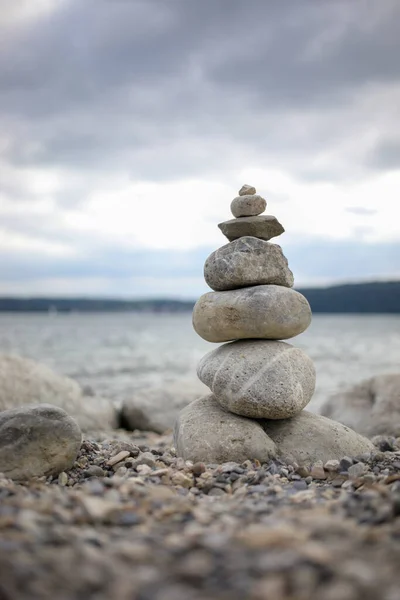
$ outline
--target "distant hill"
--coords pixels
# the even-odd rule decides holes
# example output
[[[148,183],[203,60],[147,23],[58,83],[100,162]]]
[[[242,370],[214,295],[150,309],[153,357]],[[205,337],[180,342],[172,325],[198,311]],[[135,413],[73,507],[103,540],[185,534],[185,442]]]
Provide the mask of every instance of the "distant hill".
[[[376,282],[339,285],[323,288],[310,288],[298,289],[308,300],[314,313],[400,313],[400,280],[390,282]],[[163,299],[126,300],[79,298],[30,298],[4,297],[0,300],[0,312],[7,312],[125,312],[129,311],[142,312],[148,311],[173,313],[191,311],[194,305],[194,301],[186,301]]]
[[[390,282],[376,282],[338,285],[325,288],[307,288],[299,290],[308,300],[314,313],[400,313],[400,281],[394,281]]]

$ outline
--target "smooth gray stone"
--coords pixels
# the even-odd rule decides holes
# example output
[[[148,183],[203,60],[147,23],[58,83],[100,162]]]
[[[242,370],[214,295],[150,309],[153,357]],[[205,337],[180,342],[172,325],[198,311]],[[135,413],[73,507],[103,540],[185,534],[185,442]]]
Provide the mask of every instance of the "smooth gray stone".
[[[206,283],[215,291],[223,291],[252,286],[273,284],[292,288],[294,281],[293,275],[288,266],[288,262],[279,245],[266,242],[254,237],[244,237],[223,246],[214,252],[207,258],[204,268],[204,275]]]
[[[0,411],[11,409],[21,406],[40,403],[49,404],[60,407],[76,420],[82,431],[113,429],[117,427],[117,409],[110,400],[93,395],[88,395],[76,381],[55,372],[45,365],[22,357],[7,355],[0,355]]]
[[[279,457],[286,462],[291,463],[295,462],[300,465],[310,465],[321,459],[324,464],[329,460],[339,460],[345,456],[353,457],[376,450],[373,444],[369,440],[343,425],[337,422],[307,411],[303,411],[293,418],[279,421],[263,421],[262,424],[265,431],[276,443]]]
[[[385,435],[400,437],[400,374],[388,374],[384,375],[378,375],[363,381],[347,390],[333,395],[325,403],[321,409],[321,414],[334,419],[352,428],[356,431],[369,437],[377,435]]]
[[[275,445],[268,437],[260,424],[256,421],[232,414],[222,409],[216,401],[212,394],[210,394],[194,401],[182,410],[175,425],[174,434],[174,443],[178,456],[191,461],[217,464],[232,461],[240,464],[248,459],[257,459],[262,463],[267,462],[276,455]]]
[[[284,342],[264,340],[240,340],[223,345],[205,355],[198,364],[197,372],[199,379],[209,387],[222,407],[234,413],[253,418],[284,419],[291,417],[300,412],[310,401],[314,392],[316,376],[313,362],[302,350]]]
[[[253,195],[256,194],[256,188],[247,184],[244,184],[238,192],[239,196],[249,195]]]
[[[281,235],[285,231],[283,227],[275,217],[271,215],[263,215],[257,216],[242,217],[223,222],[217,225],[228,239],[230,241],[246,236],[252,236],[267,241],[274,237]]]
[[[28,406],[0,412],[0,472],[4,473],[6,477],[18,480],[23,480],[41,476],[56,475],[72,467],[81,445],[82,435],[79,427],[73,418],[69,417],[65,411],[57,407],[45,404],[40,404],[36,406]]]
[[[131,397],[124,401],[121,408],[121,424],[125,429],[132,430],[153,431],[159,433],[163,433],[172,428],[180,411],[192,401],[207,393],[207,387],[195,378],[191,379],[183,377],[171,382],[164,382],[161,387],[148,388],[134,392]]]
[[[230,206],[233,216],[237,218],[244,217],[257,216],[264,212],[266,208],[267,204],[265,199],[258,195],[240,195],[232,201]]]
[[[307,329],[311,322],[311,310],[308,302],[303,295],[289,288],[273,285],[261,285],[241,289],[218,292],[209,292],[200,297],[193,310],[193,325],[196,332],[204,339],[211,342],[224,342],[233,340],[250,338],[273,339],[287,339],[298,335]]]

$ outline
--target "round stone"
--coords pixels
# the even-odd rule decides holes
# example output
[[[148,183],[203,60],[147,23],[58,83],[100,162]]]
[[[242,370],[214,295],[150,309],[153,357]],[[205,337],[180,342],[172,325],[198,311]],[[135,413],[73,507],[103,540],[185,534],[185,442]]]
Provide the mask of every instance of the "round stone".
[[[197,373],[200,380],[208,386],[221,406],[227,410],[243,416],[263,419],[286,419],[299,413],[310,401],[314,392],[316,375],[312,360],[300,349],[283,342],[262,340],[242,340],[225,344],[205,355],[198,365]]]
[[[241,196],[248,195],[252,195],[256,194],[256,188],[252,186],[246,184],[242,186],[238,193],[240,197]]]
[[[288,266],[288,262],[283,254],[280,246],[252,237],[243,237],[223,246],[211,254],[206,260],[204,270],[204,276],[207,284],[215,291],[222,291],[251,286],[273,284],[292,288],[294,282],[293,275]]]
[[[71,468],[77,456],[81,444],[82,436],[81,431],[77,424],[63,409],[47,404],[33,405],[0,412],[0,472],[12,479],[21,480],[50,475],[56,475]]]
[[[231,211],[235,218],[242,217],[257,216],[264,212],[267,204],[265,199],[258,195],[240,195],[234,199],[231,204]]]
[[[211,342],[223,342],[233,340],[250,338],[273,339],[287,339],[298,335],[307,329],[311,321],[311,310],[308,302],[304,296],[292,289],[275,285],[261,285],[253,287],[248,287],[237,290],[207,293],[200,297],[193,310],[193,325],[195,330],[204,339]]]
[[[349,428],[337,422],[322,416],[311,413],[307,411],[303,411],[291,419],[279,421],[262,421],[263,427],[269,437],[273,439],[277,446],[279,457],[285,462],[291,463],[295,462],[300,465],[310,465],[320,460],[324,463],[331,460],[339,461],[345,456],[353,457],[372,452],[375,448],[371,441],[355,432]]]
[[[246,460],[257,459],[262,463],[267,462],[275,456],[276,450],[275,446],[258,422],[235,415],[223,410],[212,395],[208,395],[194,401],[181,411],[174,429],[174,443],[178,456],[196,463],[216,464],[233,461],[240,464]]]

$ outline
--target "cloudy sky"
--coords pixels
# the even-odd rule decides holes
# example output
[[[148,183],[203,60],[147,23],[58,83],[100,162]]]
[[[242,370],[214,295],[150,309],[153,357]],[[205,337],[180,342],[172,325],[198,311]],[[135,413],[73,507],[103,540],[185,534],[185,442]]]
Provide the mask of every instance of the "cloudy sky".
[[[253,184],[267,200],[267,212],[280,219],[287,232],[276,240],[283,248],[295,276],[296,286],[346,281],[400,278],[400,1],[394,0],[96,0],[0,0],[0,294],[195,297],[207,289],[202,278],[203,263],[209,253],[226,242],[216,224],[230,218],[229,204],[243,183]]]

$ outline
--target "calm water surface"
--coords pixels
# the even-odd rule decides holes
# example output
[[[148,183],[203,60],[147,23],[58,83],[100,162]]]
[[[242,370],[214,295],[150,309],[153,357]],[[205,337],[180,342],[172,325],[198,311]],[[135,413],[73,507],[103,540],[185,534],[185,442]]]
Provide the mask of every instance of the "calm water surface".
[[[172,315],[147,313],[107,314],[36,315],[32,314],[0,314],[0,352],[19,354],[45,363],[59,372],[74,378],[98,394],[118,400],[128,397],[136,390],[151,386],[160,386],[163,382],[183,377],[196,379],[196,364],[205,353],[217,346],[200,339],[192,329],[190,313]],[[312,324],[306,332],[289,341],[305,350],[314,361],[317,369],[317,388],[310,407],[317,412],[322,401],[332,393],[373,375],[400,371],[400,315],[314,315]]]

